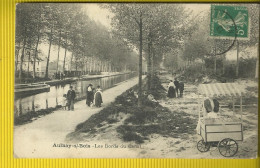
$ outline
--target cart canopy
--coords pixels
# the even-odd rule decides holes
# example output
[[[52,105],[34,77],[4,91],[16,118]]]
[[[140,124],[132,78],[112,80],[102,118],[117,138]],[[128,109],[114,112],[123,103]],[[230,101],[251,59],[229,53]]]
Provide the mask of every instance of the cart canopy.
[[[212,84],[200,84],[198,88],[198,93],[203,95],[207,97],[222,96],[241,96],[245,91],[245,90],[241,85],[234,83],[216,83]]]

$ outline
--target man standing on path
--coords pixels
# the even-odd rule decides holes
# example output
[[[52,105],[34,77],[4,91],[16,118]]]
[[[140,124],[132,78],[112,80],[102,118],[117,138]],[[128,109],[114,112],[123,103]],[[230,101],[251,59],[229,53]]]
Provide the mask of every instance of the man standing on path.
[[[184,83],[182,80],[180,83],[179,81],[179,85],[180,97],[181,99],[183,97]]]
[[[73,91],[73,86],[70,86],[70,90],[68,90],[67,95],[68,106],[68,110],[72,110],[73,112],[74,108],[74,100],[76,96],[74,89]]]
[[[176,97],[179,97],[178,92],[179,94],[179,80],[178,82],[177,78],[175,78],[174,82],[176,93]]]

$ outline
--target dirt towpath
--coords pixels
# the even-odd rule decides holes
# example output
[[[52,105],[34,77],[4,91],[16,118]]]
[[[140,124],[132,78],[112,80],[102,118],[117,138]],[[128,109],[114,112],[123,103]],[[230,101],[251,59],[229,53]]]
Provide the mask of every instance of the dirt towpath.
[[[91,107],[86,107],[85,100],[75,103],[75,111],[68,111],[61,109],[54,112],[50,114],[37,119],[31,123],[26,124],[21,126],[14,126],[14,156],[21,158],[56,158],[77,157],[78,150],[68,146],[61,145],[61,147],[54,147],[60,144],[66,144],[64,141],[67,134],[75,130],[75,127],[80,123],[88,119],[92,115],[98,112],[105,107],[110,103],[114,101],[116,97],[124,92],[124,91],[137,84],[138,78],[133,78],[126,81],[120,83],[116,86],[107,90],[103,91],[103,103],[101,108]],[[85,154],[87,149],[84,149]]]

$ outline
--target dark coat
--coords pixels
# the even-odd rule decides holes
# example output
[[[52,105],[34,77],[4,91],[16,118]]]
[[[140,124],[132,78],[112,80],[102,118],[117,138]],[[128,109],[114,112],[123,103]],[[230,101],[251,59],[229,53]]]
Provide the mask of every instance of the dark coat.
[[[170,86],[168,90],[168,92],[167,96],[170,98],[175,98],[176,96],[175,90],[174,87]]]
[[[70,100],[74,100],[76,96],[75,91],[73,90],[68,90],[67,95],[67,99]]]
[[[94,98],[94,96],[93,91],[87,91],[87,101],[91,101],[92,102]]]
[[[174,84],[177,90],[178,88],[179,90],[179,81],[175,80],[174,83]]]
[[[95,106],[100,107],[101,105],[102,102],[103,104],[102,97],[102,96],[100,92],[96,92],[95,95]]]
[[[213,111],[216,112],[220,111],[219,110],[219,104],[218,100],[214,99],[213,98],[214,107]]]
[[[206,110],[206,112],[211,112],[213,107],[212,107],[209,99],[205,99],[207,100],[204,100],[204,106]]]
[[[183,82],[179,82],[179,90],[184,90],[184,83]]]
[[[88,91],[88,87],[91,87],[89,86],[87,87],[86,98],[86,103],[89,107],[92,102],[93,104],[94,97],[94,93],[92,88],[92,91]]]

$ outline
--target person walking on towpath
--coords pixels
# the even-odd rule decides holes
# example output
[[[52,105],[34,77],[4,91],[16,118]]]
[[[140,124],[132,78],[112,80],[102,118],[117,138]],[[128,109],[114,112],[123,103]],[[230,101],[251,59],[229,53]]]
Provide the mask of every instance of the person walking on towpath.
[[[87,94],[86,97],[87,95],[86,101],[86,103],[89,107],[91,104],[92,103],[93,103],[94,96],[93,87],[92,89],[92,84],[88,84],[90,85],[87,87]]]
[[[103,103],[102,98],[102,90],[99,85],[98,87],[97,85],[97,89],[96,92],[94,96],[94,102],[96,107],[101,107],[101,103]]]
[[[175,98],[176,97],[175,88],[174,84],[172,80],[170,80],[170,82],[168,86],[168,92],[167,97],[171,98]]]
[[[184,84],[184,82],[183,81],[180,81],[179,84],[180,98],[184,97],[183,96]]]
[[[67,95],[68,110],[72,110],[73,112],[74,108],[74,100],[76,96],[74,89],[73,91],[73,86],[70,86],[70,90],[68,90]]]
[[[179,80],[178,82],[177,78],[175,78],[174,82],[176,94],[176,97],[179,97]]]

